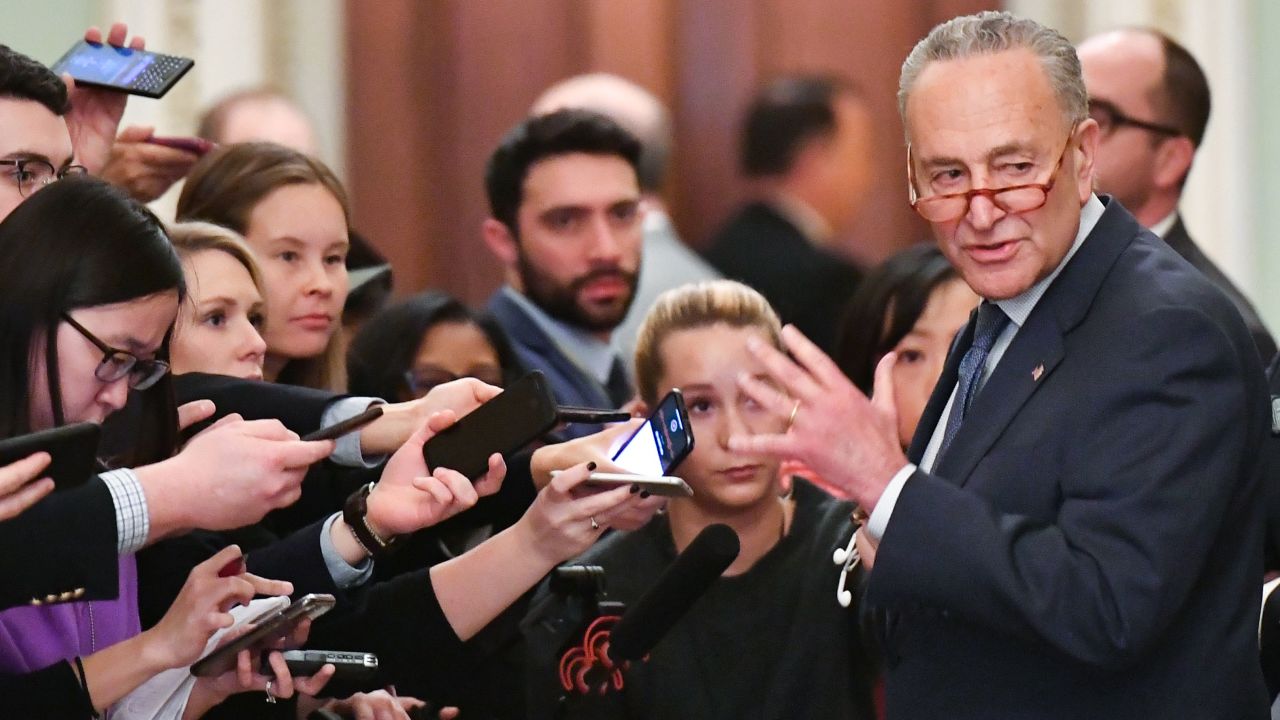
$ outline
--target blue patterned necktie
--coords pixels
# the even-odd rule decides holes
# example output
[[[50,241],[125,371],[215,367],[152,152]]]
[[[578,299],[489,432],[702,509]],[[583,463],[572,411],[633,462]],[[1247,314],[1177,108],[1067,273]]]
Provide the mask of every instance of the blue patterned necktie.
[[[994,303],[983,301],[978,308],[972,344],[962,357],[958,372],[959,377],[955,397],[947,419],[942,444],[936,457],[941,457],[950,445],[965,417],[974,397],[977,393],[987,358],[997,338],[1009,322],[1008,316]]]

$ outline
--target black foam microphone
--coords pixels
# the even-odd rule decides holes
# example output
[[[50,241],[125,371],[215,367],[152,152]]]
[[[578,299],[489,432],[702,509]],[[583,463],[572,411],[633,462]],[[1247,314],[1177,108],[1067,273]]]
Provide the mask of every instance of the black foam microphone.
[[[611,631],[608,654],[613,663],[636,660],[645,656],[736,559],[740,550],[739,538],[731,528],[723,524],[713,524],[703,529],[649,590],[624,614]]]

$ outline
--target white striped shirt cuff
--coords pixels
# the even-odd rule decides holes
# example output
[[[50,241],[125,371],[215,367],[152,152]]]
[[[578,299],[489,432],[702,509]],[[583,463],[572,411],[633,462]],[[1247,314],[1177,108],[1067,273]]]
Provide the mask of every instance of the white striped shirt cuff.
[[[136,552],[143,547],[149,534],[149,516],[145,494],[141,484],[135,473],[130,469],[120,469],[101,473],[100,477],[109,490],[114,504],[117,533],[117,547],[119,555],[128,555]]]

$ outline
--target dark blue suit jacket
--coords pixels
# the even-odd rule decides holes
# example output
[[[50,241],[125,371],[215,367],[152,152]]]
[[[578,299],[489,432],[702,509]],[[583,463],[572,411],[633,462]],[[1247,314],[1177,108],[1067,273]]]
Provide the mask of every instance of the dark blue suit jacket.
[[[1091,234],[1036,306],[979,394],[955,440],[931,473],[917,471],[903,488],[881,542],[866,601],[884,611],[889,718],[1266,718],[1268,705],[1258,662],[1257,631],[1262,554],[1261,449],[1269,426],[1265,379],[1249,332],[1227,297],[1113,201]],[[972,322],[960,336],[917,429],[908,457],[918,462],[956,382],[959,358],[972,341]]]
[[[519,360],[526,370],[539,370],[544,373],[559,404],[585,407],[604,408],[618,407],[629,401],[628,397],[611,398],[603,385],[585,371],[577,362],[565,355],[557,345],[525,310],[500,290],[492,295],[486,308],[499,323],[508,336]],[[604,427],[597,424],[571,424],[558,433],[565,440],[599,432]]]

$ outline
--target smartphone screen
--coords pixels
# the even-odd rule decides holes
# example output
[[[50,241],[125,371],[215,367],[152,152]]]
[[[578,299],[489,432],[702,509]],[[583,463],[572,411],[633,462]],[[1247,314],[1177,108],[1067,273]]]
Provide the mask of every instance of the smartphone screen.
[[[98,43],[91,43],[81,40],[51,67],[57,73],[68,73],[79,82],[110,88],[150,97],[160,97],[195,64],[190,59]]]
[[[686,457],[693,447],[694,440],[681,392],[677,389],[667,394],[649,417],[623,445],[612,458],[614,462],[628,471],[639,475],[656,476],[665,476]]]

